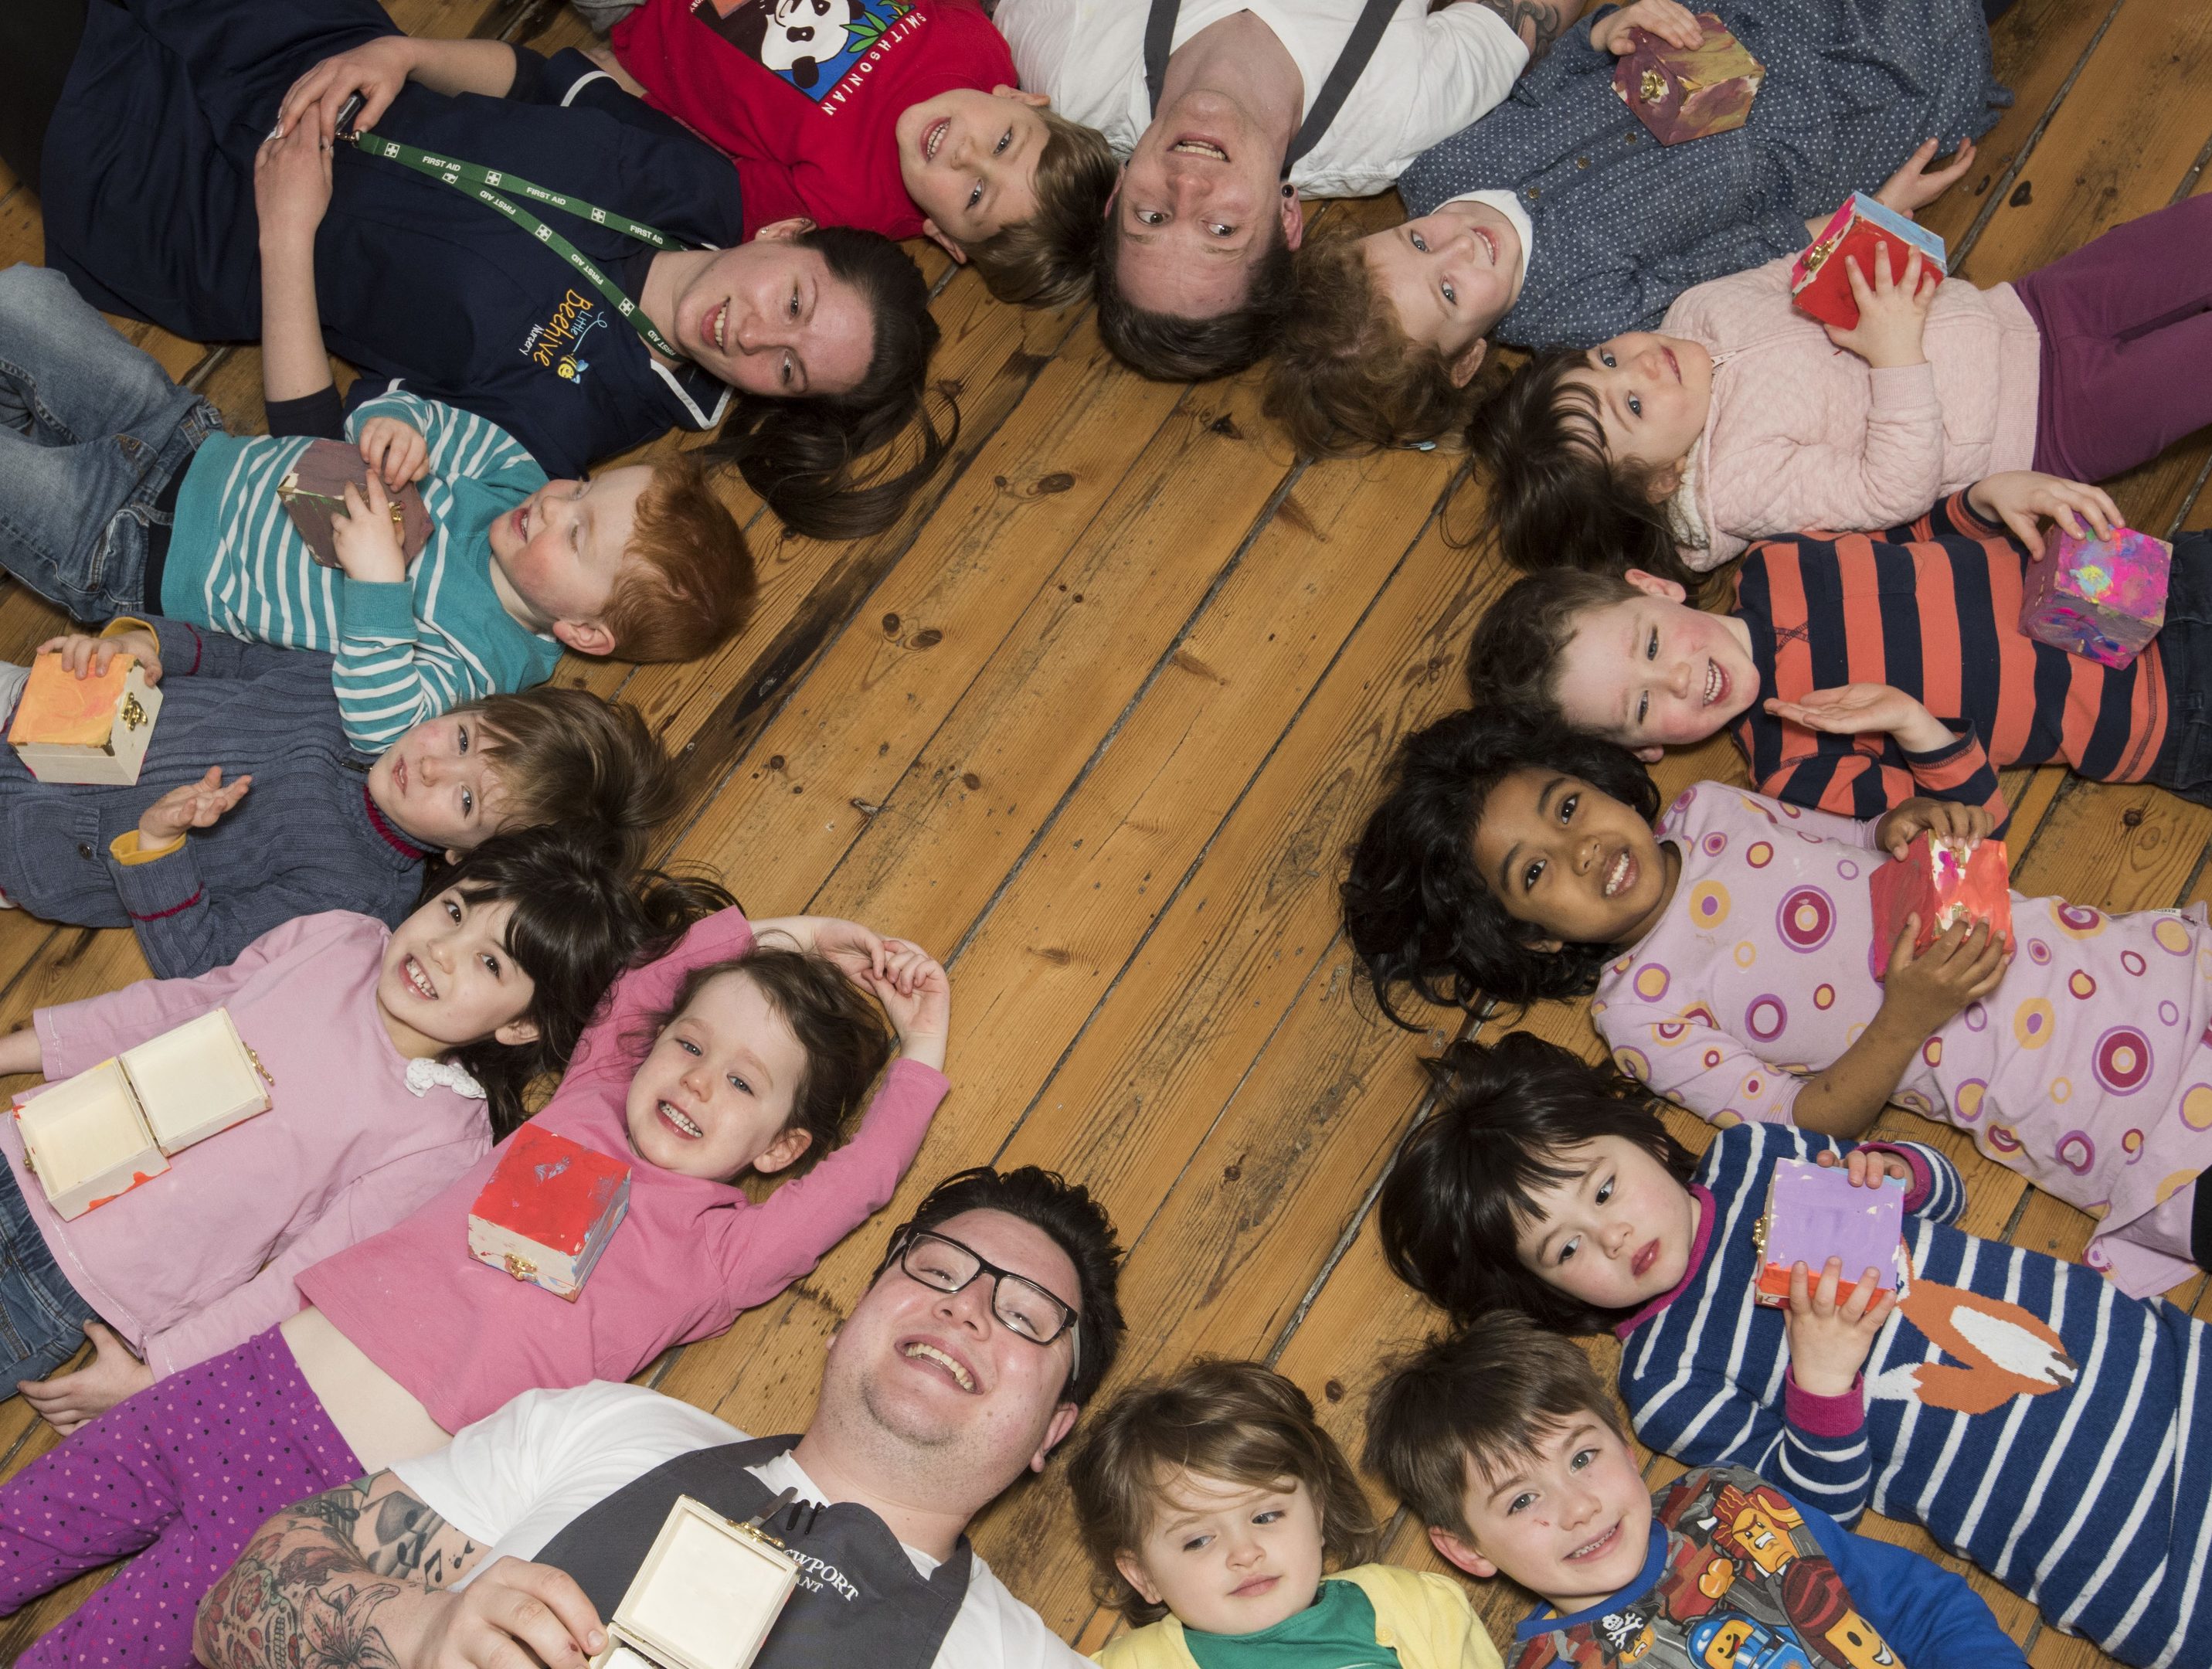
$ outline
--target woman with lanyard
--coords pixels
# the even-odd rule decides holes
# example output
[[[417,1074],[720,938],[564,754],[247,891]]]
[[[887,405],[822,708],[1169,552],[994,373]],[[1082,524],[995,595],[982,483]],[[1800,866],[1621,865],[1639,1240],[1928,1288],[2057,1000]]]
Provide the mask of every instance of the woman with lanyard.
[[[856,229],[780,222],[744,244],[738,181],[727,160],[571,51],[551,58],[492,41],[433,41],[398,34],[375,1],[94,0],[46,137],[42,192],[49,259],[95,304],[199,340],[246,340],[258,334],[261,305],[252,158],[269,131],[309,120],[337,143],[331,202],[315,241],[316,286],[326,341],[362,369],[364,393],[393,382],[491,418],[520,438],[550,474],[567,476],[677,426],[722,429],[708,452],[728,460],[794,531],[852,537],[886,526],[947,449],[922,409],[927,358],[938,337],[920,271],[894,243]],[[866,473],[858,461],[918,422],[921,454],[905,470]],[[337,135],[338,115],[358,92],[357,144]]]

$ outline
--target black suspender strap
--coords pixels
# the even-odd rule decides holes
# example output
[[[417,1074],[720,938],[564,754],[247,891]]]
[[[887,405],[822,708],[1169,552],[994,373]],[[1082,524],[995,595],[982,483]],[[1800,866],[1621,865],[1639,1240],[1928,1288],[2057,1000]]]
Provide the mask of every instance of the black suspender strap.
[[[1363,9],[1285,154],[1282,174],[1286,179],[1291,168],[1322,138],[1370,59],[1401,0],[1364,0]],[[1144,38],[1144,66],[1150,102],[1156,115],[1159,106],[1181,0],[1151,0]]]
[[[1324,135],[1370,60],[1399,0],[1365,0],[1363,10],[1287,151],[1282,173],[1287,179],[1291,166],[1310,150]]]

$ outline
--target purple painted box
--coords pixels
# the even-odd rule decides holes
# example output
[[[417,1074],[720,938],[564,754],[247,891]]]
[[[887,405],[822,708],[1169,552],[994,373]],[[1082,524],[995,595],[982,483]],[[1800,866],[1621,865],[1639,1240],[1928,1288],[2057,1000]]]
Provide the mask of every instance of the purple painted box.
[[[2078,537],[2055,522],[2046,532],[2043,548],[2032,562],[2025,579],[2021,627],[2023,633],[2042,643],[2116,668],[2127,667],[2162,626],[2169,582],[2172,547],[2164,541],[2131,529],[2118,528],[2110,540]]]
[[[1907,1185],[1901,1178],[1888,1178],[1879,1190],[1854,1186],[1844,1168],[1823,1166],[1811,1161],[1784,1160],[1777,1161],[1771,1177],[1767,1209],[1758,1230],[1765,1259],[1754,1296],[1759,1305],[1779,1307],[1787,1305],[1793,1264],[1802,1260],[1816,1280],[1831,1256],[1842,1258],[1844,1290],[1856,1284],[1868,1267],[1881,1271],[1883,1290],[1897,1290],[1896,1264]]]

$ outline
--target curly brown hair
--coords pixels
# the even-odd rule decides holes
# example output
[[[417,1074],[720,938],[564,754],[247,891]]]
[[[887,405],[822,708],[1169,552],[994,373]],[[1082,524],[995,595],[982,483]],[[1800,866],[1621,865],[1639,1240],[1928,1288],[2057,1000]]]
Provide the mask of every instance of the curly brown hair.
[[[1263,409],[1285,432],[1302,456],[1340,456],[1434,441],[1465,425],[1479,399],[1469,363],[1464,375],[1437,348],[1414,343],[1400,326],[1395,309],[1374,283],[1360,237],[1341,232],[1319,234],[1298,253],[1292,300],[1267,372]]]
[[[1160,1508],[1164,1489],[1184,1471],[1249,1487],[1279,1488],[1291,1481],[1305,1485],[1320,1515],[1325,1559],[1334,1569],[1360,1564],[1369,1558],[1376,1531],[1371,1507],[1350,1462],[1316,1418],[1310,1400],[1294,1383],[1255,1361],[1203,1359],[1121,1392],[1086,1431],[1070,1467],[1069,1478],[1099,1600],[1138,1625],[1157,1621],[1167,1608],[1146,1601],[1119,1571],[1116,1558],[1138,1550]]]

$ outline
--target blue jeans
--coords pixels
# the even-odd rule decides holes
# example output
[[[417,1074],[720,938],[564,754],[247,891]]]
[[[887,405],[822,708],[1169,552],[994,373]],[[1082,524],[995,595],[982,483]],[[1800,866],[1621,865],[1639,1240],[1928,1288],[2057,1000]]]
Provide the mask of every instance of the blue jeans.
[[[160,599],[144,595],[148,527],[167,517],[156,503],[206,436],[223,427],[214,405],[176,384],[155,360],[123,340],[58,271],[21,264],[0,271],[0,567],[81,621],[159,609]]]
[[[0,1400],[14,1393],[17,1380],[46,1378],[70,1359],[83,1343],[82,1324],[95,1313],[63,1277],[17,1185],[12,1167],[0,1160]]]

